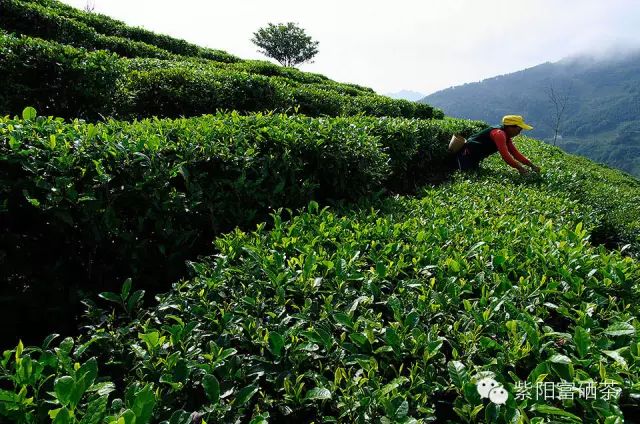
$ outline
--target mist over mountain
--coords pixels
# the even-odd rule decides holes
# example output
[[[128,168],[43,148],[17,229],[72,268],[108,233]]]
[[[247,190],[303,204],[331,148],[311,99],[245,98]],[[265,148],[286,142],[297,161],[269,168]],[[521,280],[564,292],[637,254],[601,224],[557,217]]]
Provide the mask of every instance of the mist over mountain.
[[[421,101],[442,109],[447,115],[472,119],[480,119],[492,123],[499,123],[502,116],[508,114],[522,114],[535,128],[527,134],[553,143],[558,114],[551,92],[555,94],[559,110],[565,104],[564,112],[560,116],[557,145],[567,151],[580,154],[595,160],[640,176],[640,48],[626,48],[614,49],[570,57],[553,63],[548,62],[524,70],[442,90],[425,97]]]
[[[384,94],[387,96],[396,99],[402,99],[412,101],[417,101],[425,97],[425,94],[423,93],[418,92],[409,90],[401,90],[398,92],[394,93],[390,93]]]

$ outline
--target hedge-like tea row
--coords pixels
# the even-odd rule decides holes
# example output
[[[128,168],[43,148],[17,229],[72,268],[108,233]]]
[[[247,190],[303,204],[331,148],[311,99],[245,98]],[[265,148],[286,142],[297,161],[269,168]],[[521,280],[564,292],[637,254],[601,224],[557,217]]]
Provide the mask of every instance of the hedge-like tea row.
[[[27,326],[42,313],[70,320],[72,314],[50,313],[67,307],[69,298],[77,300],[77,289],[96,292],[132,276],[145,288],[161,289],[184,273],[184,261],[204,252],[215,235],[238,226],[245,228],[264,219],[270,208],[301,205],[311,200],[352,199],[384,189],[409,190],[442,167],[447,138],[455,131],[469,134],[482,126],[478,123],[456,120],[433,121],[365,118],[337,118],[315,119],[302,116],[262,115],[241,116],[236,113],[177,120],[147,120],[131,124],[113,121],[97,125],[28,116],[29,120],[0,119],[0,180],[2,236],[8,246],[14,246],[2,262],[2,275],[9,283],[1,288],[6,304],[0,310],[9,315],[13,309],[32,309],[20,324]],[[33,296],[18,295],[27,281]]]
[[[243,74],[248,73],[257,81],[267,81],[279,86],[286,86],[294,89],[311,90],[322,90],[322,95],[329,95],[338,98],[336,107],[328,111],[333,114],[348,113],[346,109],[339,106],[345,102],[344,97],[366,96],[379,98],[373,90],[353,84],[338,83],[318,74],[302,72],[292,68],[288,68],[261,61],[245,61],[237,63],[229,64],[200,60],[175,60],[169,61],[150,58],[136,58],[128,61],[129,69],[144,72],[161,72],[169,69],[178,70],[184,70],[188,73],[197,74],[201,73],[211,75],[219,74],[223,70],[230,74],[239,73]],[[406,109],[408,104],[415,108],[402,117],[419,117],[420,112],[426,116],[432,116],[425,114],[429,109],[418,103],[402,101],[395,101],[398,105],[402,105]],[[383,96],[384,101],[392,100]],[[270,78],[260,78],[259,75],[265,76]]]
[[[174,54],[152,45],[120,37],[106,36],[98,33],[91,27],[58,14],[37,4],[29,2],[26,3],[14,0],[3,0],[0,4],[0,27],[8,31],[55,41],[59,43],[72,45],[76,47],[84,47],[90,50],[99,49],[109,50],[121,56],[130,57],[140,57],[173,58]]]
[[[36,1],[4,0],[0,4],[0,26],[8,31],[46,39],[89,49],[107,49],[126,57],[151,57],[170,58],[176,55],[198,57],[221,62],[238,62],[240,59],[223,51],[202,48],[168,36],[159,35],[147,30],[127,26],[123,23],[105,16],[81,11],[56,1],[40,0]]]
[[[374,95],[350,96],[331,91],[284,84],[281,77],[268,77],[195,64],[184,66],[184,62],[131,61],[103,51],[90,52],[43,40],[0,34],[0,78],[4,81],[0,88],[0,114],[18,114],[25,106],[34,106],[44,113],[67,118],[97,119],[101,117],[142,118],[156,115],[162,117],[191,116],[214,112],[219,108],[235,108],[242,112],[266,110],[292,111],[298,106],[301,113],[315,116],[323,114],[335,116],[362,113],[380,116],[402,116],[410,118],[442,118],[442,112],[426,105]]]
[[[591,207],[598,214],[598,223],[592,234],[592,241],[612,249],[623,249],[625,253],[640,257],[640,198],[640,181],[619,171],[600,165],[580,156],[566,154],[560,149],[520,136],[519,145],[528,157],[543,166],[543,178],[534,178],[529,180],[530,184],[551,194],[569,197]],[[502,159],[496,157],[486,161],[483,166],[488,172],[482,174],[482,178],[500,181],[509,176]]]
[[[0,115],[11,114],[18,114],[28,105],[36,107],[41,114],[97,119],[101,116],[110,116],[115,114],[121,91],[120,85],[126,72],[126,63],[115,54],[104,51],[88,52],[84,50],[36,39],[22,37],[18,38],[5,34],[0,34],[0,107]]]
[[[116,293],[102,293],[104,310],[89,308],[93,321],[85,337],[46,342],[43,348],[19,346],[5,354],[0,373],[9,384],[0,413],[15,419],[45,420],[50,410],[72,424],[82,419],[94,422],[154,422],[187,424],[202,418],[208,422],[430,422],[541,422],[562,416],[569,422],[621,422],[638,410],[640,353],[638,335],[640,263],[588,245],[589,211],[577,203],[511,182],[462,181],[423,192],[422,199],[397,199],[363,204],[360,210],[338,214],[311,201],[307,210],[283,223],[282,213],[274,213],[270,232],[261,226],[251,235],[238,230],[216,240],[218,255],[193,264],[194,278],[174,285],[150,310],[139,309],[140,294],[128,282]],[[539,384],[592,384],[597,400],[575,395],[573,401],[535,395]],[[476,384],[488,376],[503,384],[509,399],[501,406],[480,397]]]
[[[349,95],[368,94],[375,94],[374,90],[353,84],[342,84],[331,81],[325,75],[303,72],[296,69],[281,66],[265,61],[238,59],[224,52],[201,48],[167,36],[160,36],[142,29],[135,29],[101,15],[90,14],[53,1],[44,1],[45,6],[36,2],[25,2],[21,0],[3,0],[0,4],[0,27],[8,31],[84,48],[89,50],[104,49],[128,58],[154,58],[184,60],[191,59],[199,61],[207,67],[215,67],[268,76],[279,76],[304,84],[316,83]]]

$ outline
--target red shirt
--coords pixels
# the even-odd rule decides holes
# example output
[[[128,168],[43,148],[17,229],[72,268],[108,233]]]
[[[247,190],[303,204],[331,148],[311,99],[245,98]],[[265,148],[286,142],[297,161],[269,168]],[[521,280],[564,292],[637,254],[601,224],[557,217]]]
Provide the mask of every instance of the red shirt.
[[[532,164],[530,160],[517,150],[511,138],[507,136],[504,130],[499,129],[495,129],[490,132],[490,136],[496,145],[500,154],[505,162],[518,170],[519,166],[518,161],[526,165]]]

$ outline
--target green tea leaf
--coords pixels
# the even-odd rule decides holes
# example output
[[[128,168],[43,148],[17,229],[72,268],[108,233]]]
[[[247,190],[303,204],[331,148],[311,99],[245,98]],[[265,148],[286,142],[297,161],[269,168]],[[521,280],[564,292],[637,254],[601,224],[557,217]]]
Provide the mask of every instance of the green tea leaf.
[[[233,355],[237,353],[237,350],[232,348],[227,348],[222,351],[217,359],[220,361],[224,360]]]
[[[319,205],[315,200],[314,202],[313,200],[309,202],[308,207],[308,212],[311,214],[317,214],[319,209]]]
[[[328,389],[316,387],[308,391],[307,392],[304,398],[306,400],[318,400],[331,399],[331,393]]]
[[[151,418],[156,401],[155,396],[152,390],[151,386],[146,386],[136,394],[133,406],[131,408],[134,413],[136,417],[135,424],[144,424],[148,423]]]
[[[343,312],[336,312],[334,315],[334,319],[339,323],[349,328],[353,327],[353,323],[349,315]]]
[[[572,360],[568,357],[564,355],[560,354],[555,354],[549,358],[549,362],[561,364],[570,364]]]
[[[590,344],[591,344],[590,337],[589,333],[582,327],[578,326],[575,330],[574,337],[574,341],[579,358],[584,358],[588,352]]]
[[[76,380],[78,381],[83,380],[87,387],[91,386],[97,377],[98,371],[97,361],[95,357],[92,357],[83,364],[76,372]]]
[[[270,415],[269,412],[263,412],[263,413],[257,416],[253,417],[250,423],[248,424],[269,424],[268,417],[269,419]]]
[[[68,424],[74,422],[69,410],[64,407],[49,412],[50,417],[53,418],[52,424]]]
[[[452,382],[458,388],[462,389],[464,385],[469,379],[468,373],[463,363],[459,361],[450,361],[447,365],[448,372]]]
[[[127,310],[130,314],[136,306],[137,307],[139,303],[140,303],[144,296],[145,292],[144,290],[137,290],[130,296],[127,302]]]
[[[15,359],[17,363],[20,359],[24,350],[24,346],[21,340],[19,340],[19,342],[16,348],[15,355]]]
[[[368,340],[364,334],[360,333],[350,333],[349,338],[359,346],[362,347],[366,346],[368,342]]]
[[[210,374],[206,374],[203,379],[202,383],[206,394],[209,399],[214,405],[219,402],[220,392],[220,386],[218,381],[215,376]]]
[[[237,395],[234,402],[234,406],[238,407],[243,405],[250,400],[253,396],[260,388],[255,385],[249,385],[240,390]]]
[[[611,325],[604,331],[605,334],[614,336],[631,335],[635,335],[635,327],[629,323],[623,322],[619,322]]]
[[[385,337],[387,344],[395,348],[400,346],[401,342],[400,338],[397,333],[394,329],[389,327],[385,331]]]
[[[132,285],[132,280],[131,278],[127,278],[124,283],[122,287],[121,294],[121,299],[125,300],[128,296]]]
[[[398,407],[394,413],[394,417],[396,420],[400,420],[404,419],[407,415],[409,410],[409,405],[407,401],[403,400]]]
[[[581,423],[582,421],[579,417],[566,411],[550,405],[542,404],[534,404],[531,408],[532,411],[541,413],[566,417],[576,421],[576,422]]]
[[[284,346],[285,342],[284,338],[279,333],[275,332],[269,332],[269,348],[272,353],[277,357],[281,357],[281,352]]]
[[[57,399],[64,407],[70,403],[70,399],[74,383],[74,379],[70,376],[64,376],[57,379],[54,384],[54,389]]]
[[[625,358],[620,354],[619,350],[609,351],[611,350],[605,350],[601,351],[608,356],[613,359],[624,368],[627,368],[627,362]],[[626,349],[626,347],[625,347],[621,349]]]
[[[89,403],[86,412],[84,416],[80,422],[80,424],[100,424],[107,410],[108,396],[100,396]]]
[[[89,392],[94,392],[98,394],[100,396],[106,396],[115,391],[115,387],[114,383],[110,382],[102,382],[95,384],[88,389]]]
[[[378,396],[384,396],[401,386],[409,381],[406,377],[400,377],[396,378],[379,390]]]
[[[102,292],[98,294],[99,297],[109,301],[112,302],[120,304],[121,300],[121,298],[118,294],[111,292]]]
[[[22,116],[25,121],[32,120],[36,119],[37,113],[36,109],[30,106],[23,109]]]
[[[22,143],[17,139],[13,136],[10,136],[9,139],[9,145],[12,150],[16,150],[20,147]]]
[[[329,350],[332,346],[334,342],[332,335],[327,331],[322,328],[316,328],[315,330],[316,334],[320,337],[320,342],[324,345],[325,349]]]

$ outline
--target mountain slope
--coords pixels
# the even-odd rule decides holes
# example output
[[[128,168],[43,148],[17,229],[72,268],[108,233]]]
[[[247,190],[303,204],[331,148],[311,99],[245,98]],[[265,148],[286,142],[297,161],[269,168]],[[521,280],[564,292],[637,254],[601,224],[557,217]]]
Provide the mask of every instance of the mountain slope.
[[[425,97],[421,101],[443,109],[448,115],[497,123],[504,114],[521,114],[536,127],[529,135],[550,141],[554,138],[556,113],[548,92],[552,88],[558,97],[567,97],[566,108],[560,123],[558,146],[570,152],[574,152],[640,176],[640,50],[632,50],[598,59],[586,56],[573,57],[554,63],[547,63],[517,72],[443,90]]]

